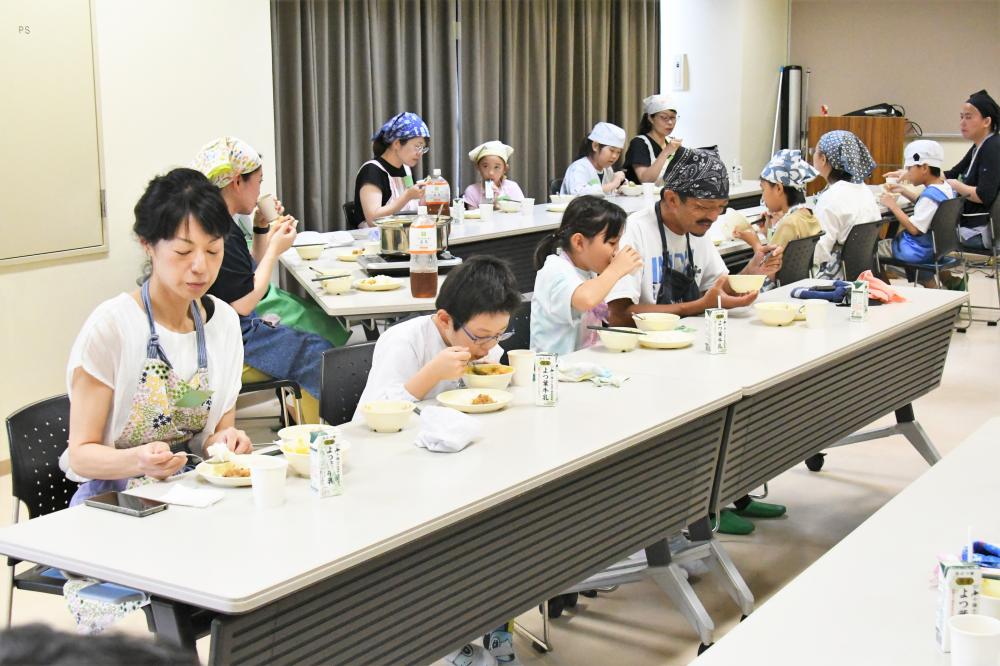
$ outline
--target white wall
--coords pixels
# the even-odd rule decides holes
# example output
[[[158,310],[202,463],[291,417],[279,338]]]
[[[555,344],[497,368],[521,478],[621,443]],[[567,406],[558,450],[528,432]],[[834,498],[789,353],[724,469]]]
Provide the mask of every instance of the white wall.
[[[83,321],[98,303],[134,286],[142,258],[131,232],[133,206],[150,178],[174,166],[187,165],[200,146],[219,135],[232,134],[247,140],[265,156],[264,189],[273,191],[275,150],[273,116],[270,21],[269,0],[94,0],[99,105],[103,136],[104,179],[107,192],[109,252],[105,255],[0,269],[0,367],[5,371],[0,391],[0,418],[29,402],[65,391],[64,374],[69,349]],[[44,234],[47,223],[44,200],[31,224]],[[58,158],[59,146],[45,144],[45,137],[38,137],[38,148]],[[7,457],[4,431],[0,456]],[[58,182],[52,182],[52,196],[58,196]]]
[[[769,159],[777,90],[778,68],[787,63],[788,0],[662,0],[662,80],[661,89],[677,98],[680,118],[674,133],[683,139],[685,145],[693,147],[718,144],[722,158],[728,164],[742,164],[745,178],[753,178]],[[688,58],[688,91],[671,91],[670,68],[672,55],[685,52]]]

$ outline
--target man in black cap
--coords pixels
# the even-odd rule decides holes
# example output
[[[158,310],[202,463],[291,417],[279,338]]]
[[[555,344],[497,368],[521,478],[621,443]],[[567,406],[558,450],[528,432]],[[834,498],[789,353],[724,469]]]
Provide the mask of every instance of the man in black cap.
[[[997,103],[984,89],[973,94],[962,106],[960,126],[962,136],[974,143],[962,160],[953,168],[944,172],[949,184],[957,194],[965,199],[964,213],[960,229],[964,245],[988,248],[993,239],[989,238],[988,214],[1000,190],[1000,141],[996,134],[1000,126],[1000,108]]]

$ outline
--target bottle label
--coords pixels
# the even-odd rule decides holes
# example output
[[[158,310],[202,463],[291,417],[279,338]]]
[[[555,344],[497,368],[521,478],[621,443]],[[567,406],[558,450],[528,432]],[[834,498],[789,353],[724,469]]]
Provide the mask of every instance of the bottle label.
[[[450,199],[450,188],[447,182],[440,182],[432,182],[425,187],[424,192],[425,201],[429,204],[447,204]]]
[[[437,233],[435,225],[423,226],[419,226],[415,224],[410,226],[409,239],[409,249],[410,253],[419,254],[431,254],[437,252]]]

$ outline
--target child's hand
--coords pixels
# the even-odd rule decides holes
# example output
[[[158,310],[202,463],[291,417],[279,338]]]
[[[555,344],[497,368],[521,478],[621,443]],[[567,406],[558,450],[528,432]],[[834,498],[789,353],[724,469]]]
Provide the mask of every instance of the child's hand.
[[[463,375],[471,358],[471,354],[467,348],[463,347],[449,347],[442,351],[428,364],[434,376],[439,378],[439,381],[458,379]]]
[[[622,246],[615,254],[610,263],[608,269],[622,277],[629,274],[633,273],[641,268],[643,264],[643,260],[641,256],[635,249],[630,246]]]
[[[625,179],[625,175],[624,171],[619,171],[614,173],[612,184],[615,189],[619,188],[624,183]]]

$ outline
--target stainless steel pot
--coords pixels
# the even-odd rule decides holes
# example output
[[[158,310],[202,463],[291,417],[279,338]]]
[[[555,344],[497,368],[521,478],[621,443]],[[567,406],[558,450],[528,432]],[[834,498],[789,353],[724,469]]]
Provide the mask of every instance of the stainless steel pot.
[[[408,256],[408,242],[410,225],[415,221],[416,215],[397,215],[376,219],[374,224],[380,229],[381,247],[381,255],[386,256]],[[437,248],[439,252],[447,248],[451,222],[450,216],[443,216],[436,223]]]

